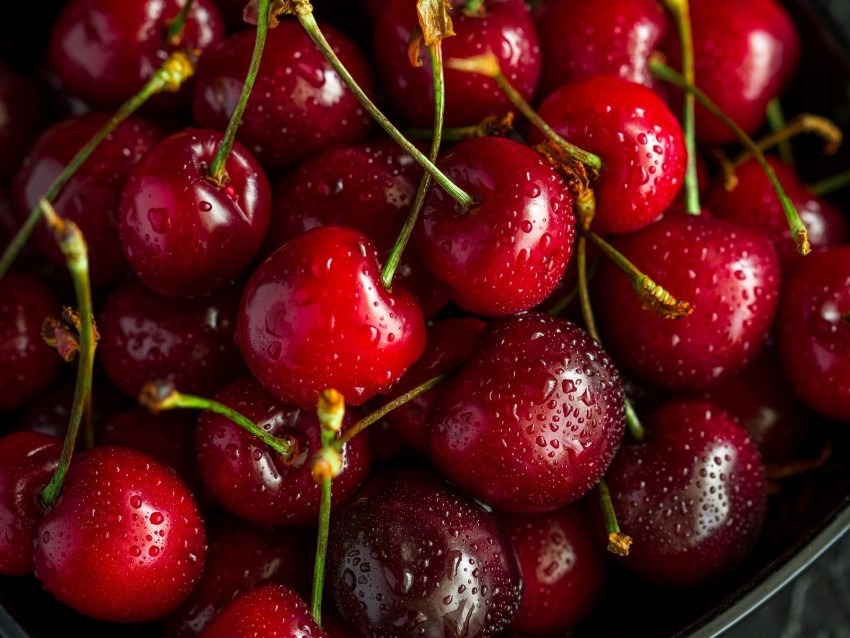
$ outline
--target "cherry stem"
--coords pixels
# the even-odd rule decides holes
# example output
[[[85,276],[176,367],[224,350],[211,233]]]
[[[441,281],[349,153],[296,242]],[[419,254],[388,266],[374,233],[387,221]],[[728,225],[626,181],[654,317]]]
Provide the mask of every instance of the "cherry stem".
[[[619,556],[627,556],[633,541],[631,537],[621,532],[607,483],[602,478],[597,485],[599,500],[602,510],[606,530],[609,542],[607,548],[609,552]]]
[[[562,298],[546,312],[551,316],[558,316],[562,314],[578,296],[580,291],[579,287],[577,284]],[[592,280],[596,273],[601,262],[601,255],[593,261],[587,269],[587,277],[588,281]]]
[[[83,416],[90,405],[96,341],[93,314],[87,245],[82,233],[74,222],[60,218],[46,199],[42,199],[39,204],[46,221],[66,259],[67,266],[72,278],[80,321],[80,337],[77,375],[73,401],[68,428],[64,441],[59,463],[51,480],[42,493],[42,503],[46,508],[53,505],[60,493],[73,456]]]
[[[191,52],[182,51],[173,53],[153,75],[139,92],[123,104],[109,120],[76,154],[49,186],[42,198],[52,203],[70,179],[91,155],[104,139],[112,133],[118,126],[138,109],[154,94],[165,91],[176,92],[180,87],[194,72],[196,57]],[[25,245],[42,215],[42,206],[37,203],[0,257],[0,277],[5,275]]]
[[[463,6],[462,9],[466,14],[471,15],[481,14],[485,0],[467,0]]]
[[[413,205],[385,264],[381,273],[381,281],[386,290],[391,290],[392,280],[404,250],[408,243],[421,210],[432,179],[430,173],[425,172],[420,182]],[[441,41],[439,38],[431,45],[427,47],[432,68],[434,87],[434,127],[429,159],[432,163],[436,163],[441,144],[445,105],[444,74]]]
[[[514,112],[509,112],[501,116],[495,115],[486,117],[478,124],[467,126],[448,128],[443,128],[441,137],[443,141],[458,142],[481,137],[504,137],[514,129]],[[405,130],[410,137],[432,139],[434,135],[434,129],[409,128]]]
[[[691,215],[698,216],[701,211],[699,196],[699,191],[695,129],[695,98],[693,94],[686,92],[684,101],[683,120],[683,127],[688,158],[685,179],[685,198],[686,212]],[[678,28],[682,57],[682,70],[685,81],[690,85],[695,85],[694,49],[692,27],[689,5],[689,0],[665,0],[665,4],[673,15]]]
[[[806,255],[811,252],[807,230],[796,209],[778,179],[772,167],[768,164],[762,151],[747,133],[717,106],[702,90],[692,84],[688,84],[681,75],[663,62],[659,56],[654,54],[651,58],[649,65],[652,72],[658,77],[689,93],[692,93],[701,104],[735,133],[742,145],[751,153],[762,169],[777,194],[789,225],[798,253]]]
[[[788,141],[792,137],[806,133],[816,134],[826,142],[824,152],[830,155],[835,154],[843,141],[843,133],[832,121],[824,117],[804,112],[780,129],[773,132],[757,141],[757,146],[764,151]],[[751,157],[751,153],[745,151],[735,159],[733,163],[736,168]]]
[[[179,45],[185,25],[188,16],[192,7],[193,0],[185,0],[184,4],[179,12],[168,24],[166,32],[166,41],[173,46]]]
[[[739,181],[736,173],[735,166],[722,149],[718,147],[712,147],[710,150],[712,157],[717,161],[723,177],[723,185],[725,190],[730,192],[737,188]]]
[[[259,427],[246,417],[229,407],[217,401],[197,396],[179,392],[171,381],[155,380],[145,384],[141,390],[138,399],[139,404],[145,407],[154,413],[166,410],[179,409],[189,409],[206,410],[225,417],[259,439],[269,447],[283,457],[286,462],[290,462],[297,454],[297,445],[294,439],[276,437]]]
[[[847,186],[850,185],[850,170],[848,170],[829,177],[807,187],[810,192],[818,196],[826,196]]]
[[[597,174],[603,170],[603,163],[600,157],[584,150],[568,142],[556,132],[545,122],[513,86],[503,73],[498,59],[491,51],[484,54],[464,59],[449,59],[445,65],[452,69],[472,73],[476,73],[484,75],[495,81],[511,102],[527,119],[543,132],[572,158],[580,162]]]
[[[369,98],[356,82],[333,51],[321,31],[313,15],[310,2],[296,2],[295,14],[302,26],[360,103],[386,132],[431,175],[436,182],[457,202],[461,211],[466,212],[476,204],[476,200],[457,186],[408,140],[403,135],[386,117]]]
[[[392,411],[435,387],[448,378],[448,374],[443,374],[434,377],[419,385],[370,414],[360,420],[351,428],[346,431],[338,441],[341,444],[345,444],[369,426],[380,420]]]
[[[321,614],[322,598],[329,530],[332,491],[330,478],[325,478],[320,483],[321,495],[316,555],[314,566],[311,612],[316,622],[321,627]]]
[[[779,131],[783,129],[787,126],[785,115],[778,97],[774,97],[768,103],[766,112],[768,124],[772,131]],[[792,146],[788,140],[782,140],[778,146],[779,155],[784,162],[791,166],[795,166],[795,160]]]
[[[224,136],[210,165],[208,173],[208,179],[216,184],[222,185],[228,181],[225,170],[225,164],[236,138],[236,134],[246,107],[260,67],[270,20],[270,0],[259,0],[258,20],[254,47],[248,70],[239,99],[226,128]]]

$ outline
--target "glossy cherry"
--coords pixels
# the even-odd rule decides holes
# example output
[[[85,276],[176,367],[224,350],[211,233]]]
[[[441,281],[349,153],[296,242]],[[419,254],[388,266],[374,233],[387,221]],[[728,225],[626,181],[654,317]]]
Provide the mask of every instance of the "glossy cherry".
[[[766,340],[775,315],[780,279],[778,256],[768,238],[757,229],[734,221],[711,218],[705,213],[698,217],[691,217],[678,210],[670,210],[662,220],[638,232],[615,239],[614,246],[640,270],[679,300],[688,301],[694,309],[692,315],[679,319],[669,319],[643,308],[628,279],[610,262],[604,261],[593,283],[597,296],[597,317],[604,342],[616,360],[623,363],[641,378],[660,387],[676,390],[700,391],[741,371],[757,354]]]
[[[446,288],[451,299],[468,312],[486,315],[507,315],[532,308],[548,296],[563,275],[571,252],[574,229],[573,199],[563,180],[538,152],[518,143],[504,138],[484,137],[462,142],[451,149],[439,163],[441,170],[457,185],[480,202],[466,211],[459,210],[455,201],[438,186],[431,187],[413,235],[417,253],[424,265]]]
[[[20,164],[39,132],[44,115],[43,98],[36,83],[27,77],[17,74],[0,64],[0,112],[4,113],[0,121],[0,147],[3,151],[0,155],[0,184],[5,184],[10,181],[19,168]]]
[[[376,248],[363,234],[345,227],[325,226],[304,233],[281,247],[254,272],[244,291],[237,326],[237,343],[250,370],[266,390],[286,402],[314,411],[318,394],[328,388],[334,388],[343,394],[347,403],[358,405],[390,387],[422,354],[425,344],[425,326],[422,312],[410,294],[398,284],[388,293],[380,283]]]
[[[711,403],[696,401],[675,401],[662,406],[642,419],[648,433],[646,443],[623,446],[605,476],[621,529],[635,540],[628,555],[621,563],[647,579],[671,585],[690,585],[714,579],[734,568],[753,547],[762,528],[766,506],[766,485],[763,466],[756,446],[747,433],[732,416]]]
[[[350,635],[413,638],[424,636],[455,636],[459,638],[482,638],[492,636],[504,628],[517,610],[521,589],[519,570],[509,542],[493,515],[428,473],[410,471],[382,474],[375,478],[335,515],[330,537],[327,582],[340,615]]]
[[[216,290],[233,281],[249,264],[259,249],[268,226],[271,208],[270,186],[264,172],[248,151],[238,143],[234,145],[225,163],[225,181],[221,186],[208,179],[208,169],[222,141],[222,134],[210,130],[186,129],[158,143],[133,169],[123,190],[120,208],[121,244],[130,266],[146,286],[167,297],[199,296]]]
[[[146,455],[127,448],[105,446],[90,449],[76,456],[67,476],[60,498],[35,530],[35,573],[46,589],[59,600],[82,614],[113,622],[145,622],[163,617],[174,610],[186,598],[200,578],[206,552],[204,525],[191,494],[175,473]]]
[[[355,143],[364,139],[372,128],[372,121],[296,20],[285,20],[269,31],[260,68],[237,137],[264,165],[276,169],[290,168],[335,143]],[[203,57],[198,69],[193,101],[195,123],[203,127],[224,130],[237,103],[248,68],[255,41],[255,30],[249,29],[236,34]],[[346,68],[367,93],[373,92],[369,65],[354,44],[334,29],[322,25],[322,32]]]
[[[575,324],[540,313],[528,313],[492,321],[480,336],[478,345],[457,376],[450,381],[429,425],[428,439],[432,460],[442,474],[471,495],[502,510],[517,512],[541,512],[560,508],[580,498],[599,481],[619,446],[625,427],[623,391],[619,376],[610,359],[594,340]]]

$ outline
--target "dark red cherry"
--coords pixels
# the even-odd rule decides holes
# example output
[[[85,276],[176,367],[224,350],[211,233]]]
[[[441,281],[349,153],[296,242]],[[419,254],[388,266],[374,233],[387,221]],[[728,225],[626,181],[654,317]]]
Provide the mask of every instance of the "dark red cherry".
[[[180,50],[196,50],[201,53],[223,39],[224,31],[222,19],[212,0],[194,0],[178,43],[169,43],[167,37],[168,23],[180,12],[184,0],[72,0],[65,7],[53,28],[49,51],[51,67],[67,90],[94,106],[107,109],[117,107],[139,91],[145,83],[171,53]],[[164,94],[153,98],[161,109],[187,103],[189,93],[183,89],[178,96]]]
[[[493,515],[428,473],[408,471],[403,473],[385,473],[375,478],[335,515],[329,541],[327,582],[340,615],[350,635],[413,638],[424,636],[454,636],[458,638],[482,638],[492,636],[504,628],[517,610],[521,589],[519,570],[510,544]]]
[[[0,148],[4,149],[0,155],[0,184],[7,184],[17,171],[23,158],[40,131],[43,117],[43,99],[38,87],[31,79],[13,72],[0,63],[0,112],[4,113],[0,121]]]
[[[358,405],[390,387],[422,354],[425,344],[425,326],[422,312],[410,294],[401,285],[395,285],[392,292],[386,291],[380,283],[377,253],[373,244],[362,234],[346,227],[326,226],[308,231],[281,247],[254,272],[244,291],[237,326],[237,343],[249,368],[265,389],[283,401],[314,411],[319,393],[328,388],[334,388],[343,394],[347,403]]]
[[[306,603],[292,588],[272,583],[266,583],[242,595],[227,606],[203,632],[202,638],[256,638],[260,636],[264,638],[328,638],[328,634],[321,630],[315,622]]]
[[[621,530],[634,539],[629,555],[621,563],[647,579],[671,585],[690,585],[714,579],[735,567],[753,547],[762,528],[766,506],[766,484],[764,470],[757,448],[745,430],[732,416],[711,403],[696,401],[676,401],[664,405],[643,418],[648,440],[641,444],[623,446],[608,471],[606,477]]]
[[[563,636],[601,602],[607,579],[607,569],[603,546],[599,541],[583,505],[575,504],[565,509],[543,514],[501,514],[499,519],[509,538],[518,560],[524,587],[519,610],[506,631],[510,636],[543,638]]]
[[[103,141],[64,187],[52,205],[61,217],[73,220],[84,234],[89,251],[90,274],[93,285],[111,283],[121,278],[128,270],[119,239],[118,218],[121,193],[131,169],[163,137],[160,129],[148,120],[132,115]],[[21,221],[27,218],[51,184],[74,156],[107,121],[111,115],[105,113],[85,115],[65,120],[47,129],[39,138],[15,178],[14,193],[16,213]],[[40,251],[58,265],[64,267],[66,262],[53,236],[44,224],[39,224],[33,238]]]
[[[540,5],[535,15],[535,23],[539,36],[542,61],[541,94],[545,96],[564,84],[602,75],[612,75],[650,87],[655,83],[648,65],[649,57],[665,39],[668,27],[666,14],[657,0],[615,0],[604,3],[590,3],[579,0],[551,0]]]
[[[844,421],[850,420],[850,316],[850,246],[841,246],[806,258],[785,285],[778,319],[778,336],[785,372],[797,396],[818,413],[833,419]]]
[[[62,360],[56,350],[46,345],[41,336],[41,330],[44,320],[49,317],[58,318],[60,311],[58,302],[49,288],[39,280],[29,275],[12,271],[0,279],[0,367],[3,371],[0,375],[0,412],[10,411],[41,394],[50,384],[59,372]]]
[[[235,279],[250,263],[259,249],[268,226],[271,207],[270,186],[263,170],[246,149],[236,142],[225,163],[225,183],[219,186],[208,179],[208,169],[222,141],[222,134],[209,130],[187,129],[159,142],[134,168],[123,191],[120,208],[121,244],[130,266],[146,286],[167,297],[199,296],[221,288]]]
[[[446,287],[452,300],[469,312],[486,315],[507,315],[534,307],[549,295],[563,275],[571,252],[574,228],[573,199],[563,180],[538,152],[518,143],[504,138],[483,137],[463,142],[452,148],[439,163],[441,170],[457,185],[481,202],[467,211],[459,210],[454,199],[438,186],[431,187],[413,236],[418,256],[431,273]]]
[[[216,394],[216,399],[240,413],[274,436],[292,438],[297,442],[299,454],[290,465],[258,439],[225,417],[205,411],[198,420],[196,431],[197,456],[203,478],[214,499],[237,516],[257,523],[273,525],[317,525],[321,492],[312,475],[312,459],[321,447],[320,428],[315,408],[303,409],[283,404],[268,394],[249,376],[233,382]],[[370,463],[368,438],[358,435],[345,446],[342,456],[343,472],[333,480],[333,503],[338,504],[345,500],[368,474]],[[345,422],[346,427],[356,422],[356,413],[348,411]]]
[[[658,218],[674,200],[683,183],[687,157],[682,129],[676,117],[658,96],[649,88],[617,77],[599,76],[563,86],[550,94],[538,109],[539,115],[563,138],[583,149],[600,156],[603,162],[602,174],[594,184],[596,196],[596,213],[592,227],[599,232],[630,232],[645,226]],[[546,138],[540,130],[532,128],[529,140],[535,145]]]
[[[803,259],[797,252],[787,221],[775,192],[764,173],[755,161],[748,160],[736,168],[737,186],[728,192],[720,179],[713,187],[706,205],[718,217],[729,218],[761,228],[770,238],[777,250],[784,272],[800,264]],[[840,210],[810,192],[801,181],[794,169],[773,156],[768,156],[768,160],[806,226],[808,230],[812,251],[817,252],[850,241],[850,223]]]
[[[285,20],[269,31],[260,68],[237,137],[264,165],[276,169],[290,168],[335,143],[355,143],[365,139],[372,127],[372,121],[296,20]],[[199,65],[193,99],[194,118],[198,125],[224,131],[237,103],[248,68],[255,41],[255,30],[247,29],[233,36],[205,56]],[[340,33],[323,25],[322,32],[338,56],[360,86],[368,93],[373,92],[369,66],[355,45]]]
[[[62,446],[62,439],[34,432],[15,432],[0,438],[0,529],[4,530],[0,537],[0,574],[7,576],[25,575],[33,572],[33,532],[44,514],[41,502],[41,492],[50,481],[57,466]]]
[[[186,299],[176,300],[161,297],[133,279],[117,285],[105,300],[98,314],[98,327],[101,337],[98,347],[98,357],[109,377],[121,391],[135,399],[145,383],[156,379],[171,380],[181,391],[197,394],[211,394],[244,371],[239,353],[233,341],[239,302],[239,289],[230,287],[214,295],[197,300]]]
[[[625,427],[623,391],[619,376],[607,355],[591,337],[575,324],[540,313],[529,313],[492,321],[480,336],[478,345],[457,376],[449,382],[427,430],[432,461],[444,476],[473,496],[505,511],[542,512],[565,506],[587,493],[599,481],[619,446]]]
[[[483,15],[468,15],[459,10],[451,12],[453,28],[456,35],[445,39],[442,45],[443,60],[464,59],[490,52],[496,55],[506,77],[526,100],[532,99],[538,83],[541,61],[536,31],[528,8],[522,0],[489,0],[483,6]],[[417,68],[410,64],[408,56],[408,41],[411,33],[418,24],[415,3],[405,0],[392,0],[382,4],[374,20],[373,49],[379,73],[387,89],[395,110],[409,125],[431,128],[434,122],[433,81],[428,52],[422,47],[423,66]],[[445,68],[445,124],[450,127],[476,124],[489,115],[502,115],[514,109],[495,82],[485,76]],[[455,0],[450,3],[459,8],[462,2]]]
[[[630,235],[617,238],[613,245],[639,269],[677,299],[689,302],[693,308],[692,315],[679,319],[669,319],[643,308],[628,279],[609,261],[603,262],[593,284],[597,294],[597,317],[604,342],[616,360],[623,363],[641,378],[665,389],[700,391],[741,371],[758,353],[767,338],[775,313],[780,285],[780,269],[775,250],[767,237],[752,227],[728,220],[710,218],[706,213],[693,218],[678,210],[670,210],[662,220]]]
[[[59,600],[82,614],[113,622],[144,622],[161,618],[170,613],[186,598],[200,578],[206,552],[204,525],[191,494],[175,473],[145,454],[126,448],[105,446],[90,449],[76,456],[67,476],[60,498],[35,530],[35,573],[46,589]]]

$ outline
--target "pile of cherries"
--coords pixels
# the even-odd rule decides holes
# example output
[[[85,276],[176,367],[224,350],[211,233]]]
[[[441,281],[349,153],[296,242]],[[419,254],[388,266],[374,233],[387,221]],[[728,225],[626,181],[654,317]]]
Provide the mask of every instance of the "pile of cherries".
[[[700,157],[701,214],[689,214],[683,202],[688,156],[681,94],[653,72],[660,52],[674,68],[681,56],[676,20],[657,0],[488,0],[450,1],[453,34],[443,40],[446,129],[437,167],[466,199],[432,181],[397,269],[385,268],[425,175],[418,162],[380,129],[302,25],[305,2],[271,3],[294,11],[269,29],[256,82],[220,175],[210,176],[248,71],[258,29],[242,20],[244,0],[193,0],[179,33],[170,32],[185,0],[68,0],[52,25],[40,77],[0,67],[0,235],[4,249],[72,158],[176,50],[188,50],[197,72],[178,91],[156,94],[104,139],[52,200],[57,217],[76,223],[87,245],[98,337],[92,394],[80,393],[73,358],[81,343],[79,308],[56,237],[42,220],[0,285],[0,575],[33,575],[62,604],[103,622],[156,624],[164,637],[323,636],[457,638],[566,635],[604,599],[614,563],[652,582],[678,587],[710,582],[735,569],[756,545],[766,517],[767,467],[796,464],[805,425],[815,417],[850,422],[850,219],[805,186],[793,167],[772,154],[767,159],[808,228],[812,254],[798,255],[775,189],[752,156],[712,176]],[[795,26],[776,0],[690,0],[696,85],[751,136],[767,132],[766,114],[796,72],[800,46]],[[434,56],[419,42],[416,0],[348,1],[341,29],[321,23],[321,31],[354,80],[421,149],[429,145],[434,125]],[[154,415],[134,402],[153,380],[223,404],[288,446],[284,455],[220,412],[179,410]],[[522,117],[496,79],[457,64],[488,52],[498,60],[502,76],[561,138],[602,160],[600,166],[559,163],[545,132]],[[721,120],[697,105],[695,132],[701,149],[738,153],[737,137]],[[57,499],[45,506],[42,494],[60,464],[66,428],[81,409],[84,431]],[[317,462],[335,449],[328,548],[315,552],[325,479]],[[344,396],[346,414],[331,450],[316,402],[330,388]],[[660,315],[634,287],[645,276],[688,308],[675,317]],[[319,620],[308,607],[317,554],[327,604]],[[413,390],[414,396],[361,432],[363,418]],[[488,135],[485,123],[511,114],[516,128],[506,135]],[[341,2],[315,0],[316,13],[333,21]],[[605,556],[609,538],[627,557]],[[415,389],[440,375],[433,389]]]

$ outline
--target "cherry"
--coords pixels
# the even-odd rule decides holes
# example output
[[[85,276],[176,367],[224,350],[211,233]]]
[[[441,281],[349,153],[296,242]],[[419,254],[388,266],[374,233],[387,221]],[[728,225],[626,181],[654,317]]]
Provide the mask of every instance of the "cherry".
[[[642,444],[623,446],[605,476],[621,529],[635,540],[622,564],[645,578],[671,585],[689,585],[714,579],[735,567],[753,547],[763,525],[766,506],[766,485],[763,467],[756,446],[747,433],[733,417],[713,404],[699,401],[675,401],[664,405],[643,418],[648,440]]]
[[[32,432],[15,432],[0,438],[0,527],[5,531],[0,537],[0,574],[11,576],[25,575],[33,572],[33,556],[32,543],[33,531],[40,521],[44,513],[40,500],[41,491],[49,483],[58,464],[62,443],[59,438]]]
[[[121,193],[131,169],[162,138],[162,133],[156,125],[141,117],[131,116],[103,141],[64,187],[53,203],[57,215],[74,221],[84,234],[89,251],[90,276],[93,285],[112,283],[122,277],[128,269],[119,240],[118,215]],[[55,179],[76,154],[109,119],[109,114],[89,114],[65,120],[50,127],[39,137],[17,175],[14,184],[14,198],[17,214],[21,221],[27,218]],[[58,248],[54,237],[44,224],[40,224],[32,237],[40,251],[54,263],[64,268],[67,261]]]
[[[268,33],[262,62],[237,137],[265,165],[275,169],[290,168],[334,143],[355,143],[365,138],[372,128],[371,119],[296,21],[285,20]],[[255,32],[246,29],[227,40],[204,56],[198,67],[193,102],[194,119],[200,126],[224,130],[237,103],[254,46]],[[372,92],[372,83],[368,64],[356,47],[343,35],[324,25],[322,31],[338,56],[366,93]]]
[[[272,583],[266,583],[242,595],[224,609],[207,628],[202,634],[202,638],[255,638],[259,636],[266,638],[328,638],[328,634],[321,630],[316,624],[305,602],[293,589]]]
[[[542,58],[541,93],[545,96],[564,84],[602,75],[611,75],[652,87],[654,80],[648,66],[649,56],[664,42],[668,28],[667,18],[662,8],[656,0],[614,0],[603,4],[583,2],[579,0],[552,0],[541,5],[534,16],[539,36]]]
[[[186,129],[160,142],[137,164],[129,176],[122,195],[120,210],[121,244],[130,266],[146,286],[167,297],[199,296],[221,288],[235,279],[249,264],[260,247],[268,226],[271,207],[270,187],[264,172],[250,154],[236,142],[225,162],[226,183],[219,185],[207,179],[207,171],[222,141],[222,134],[211,130]]]
[[[321,447],[320,426],[314,407],[308,410],[282,404],[267,394],[250,376],[233,381],[216,395],[217,400],[240,413],[274,436],[295,438],[299,454],[291,465],[253,436],[225,417],[205,411],[198,420],[196,431],[196,447],[198,461],[204,481],[214,498],[231,512],[247,520],[268,525],[314,525],[318,520],[321,491],[312,476],[312,459]],[[339,504],[347,498],[368,474],[370,464],[369,445],[366,437],[355,437],[343,448],[343,472],[333,481],[333,503]],[[345,426],[349,426],[356,420],[350,410],[346,417]]]
[[[572,247],[574,218],[572,210],[573,199],[564,182],[540,154],[516,142],[501,138],[483,137],[462,142],[451,149],[439,163],[440,169],[458,186],[481,201],[468,211],[460,211],[444,190],[435,186],[429,191],[413,236],[418,256],[431,273],[447,288],[450,298],[467,311],[487,315],[507,315],[534,307],[549,295],[565,271]]]
[[[335,515],[331,531],[328,558],[329,586],[342,619],[351,634],[361,636],[379,635],[400,638],[427,636],[456,636],[460,638],[491,637],[507,625],[519,605],[521,582],[518,567],[509,543],[494,516],[429,474],[421,471],[382,474],[375,478]]]
[[[108,376],[122,392],[136,399],[144,383],[160,378],[172,381],[182,391],[199,394],[212,393],[243,372],[240,355],[233,340],[239,304],[238,288],[230,287],[212,296],[197,300],[174,300],[161,297],[133,279],[117,285],[106,298],[98,315],[98,327],[101,334],[98,350],[99,358]]]
[[[625,427],[623,388],[615,368],[600,346],[575,324],[539,313],[528,313],[492,321],[482,334],[477,346],[457,376],[448,385],[429,425],[428,438],[432,460],[441,473],[465,491],[501,510],[520,512],[539,512],[560,508],[580,498],[598,482],[619,446]]]
[[[647,87],[616,77],[599,76],[566,85],[552,92],[540,106],[538,113],[556,132],[571,143],[603,158],[603,171],[594,184],[597,205],[593,228],[598,232],[629,232],[642,228],[658,218],[675,199],[683,183],[687,156],[683,132],[675,116],[657,95]],[[536,145],[546,138],[538,128],[532,128],[529,140]]]
[[[604,342],[616,360],[623,363],[642,379],[661,387],[676,390],[700,391],[736,374],[752,361],[765,342],[772,324],[778,299],[780,275],[776,251],[766,236],[756,229],[733,221],[711,218],[705,213],[698,217],[691,217],[678,210],[671,210],[658,222],[630,235],[617,238],[612,244],[640,270],[674,296],[691,304],[694,313],[682,319],[664,318],[642,307],[627,278],[610,262],[603,262],[593,283],[597,296],[597,317]]]
[[[784,287],[778,321],[778,337],[785,372],[797,396],[818,413],[833,419],[844,421],[850,420],[850,360],[847,355],[850,350],[850,246],[844,245],[807,258],[792,275]]]
[[[491,51],[497,56],[504,74],[527,101],[533,97],[540,74],[540,54],[536,31],[528,8],[522,0],[488,0],[483,7],[483,15],[468,15],[461,10],[452,12],[452,25],[456,35],[442,41],[443,60],[465,59]],[[408,41],[412,31],[418,25],[415,4],[406,0],[393,0],[382,4],[374,19],[373,46],[377,68],[397,112],[409,125],[431,128],[434,120],[433,77],[427,53],[422,52],[423,65],[417,68],[410,65],[408,54]],[[494,81],[482,75],[467,73],[446,68],[445,73],[445,125],[450,127],[476,124],[485,117],[515,110]],[[458,0],[450,2],[455,8],[463,4]]]
[[[117,3],[109,0],[71,0],[64,8],[53,28],[49,52],[51,66],[67,90],[95,107],[104,108],[117,107],[137,93],[170,54],[181,49],[203,52],[222,40],[225,32],[222,19],[212,0],[194,0],[177,43],[167,41],[168,23],[179,14],[185,0],[125,0]],[[166,94],[155,96],[151,102],[163,110],[187,103],[189,93],[184,88],[177,97]]]
[[[376,248],[363,234],[345,227],[325,226],[304,233],[281,247],[253,273],[244,291],[237,326],[236,341],[250,370],[266,390],[285,402],[313,411],[320,392],[331,387],[342,393],[347,403],[358,405],[390,387],[423,353],[425,342],[425,325],[421,310],[408,292],[398,284],[388,293],[380,284]]]
[[[38,87],[33,81],[26,77],[13,72],[0,63],[0,112],[4,113],[0,121],[0,145],[3,149],[0,159],[0,184],[8,183],[17,171],[27,151],[37,136],[43,120],[43,100]]]
[[[507,635],[522,637],[533,636],[541,638],[563,636],[601,602],[607,579],[607,570],[603,547],[599,542],[582,504],[575,504],[556,512],[537,514],[501,514],[499,519],[509,538],[517,557],[524,586],[519,610],[507,629]]]
[[[144,622],[160,618],[172,612],[187,596],[200,578],[206,552],[204,526],[192,496],[173,471],[141,453],[127,448],[105,446],[90,449],[78,455],[69,470],[60,498],[35,531],[35,573],[46,589],[59,600],[82,614],[113,622]]]

